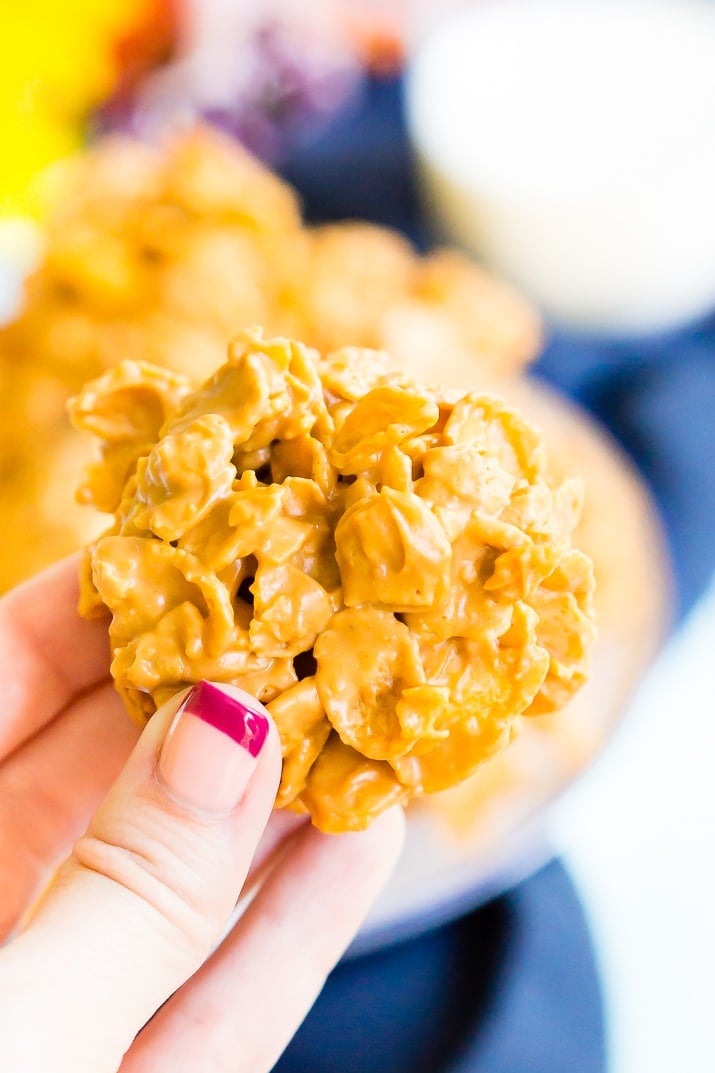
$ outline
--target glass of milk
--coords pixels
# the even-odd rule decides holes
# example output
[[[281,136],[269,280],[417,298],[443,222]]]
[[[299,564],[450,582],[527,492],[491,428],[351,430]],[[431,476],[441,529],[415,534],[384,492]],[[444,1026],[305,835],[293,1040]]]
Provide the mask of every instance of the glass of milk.
[[[479,0],[451,15],[419,45],[407,79],[407,111],[427,207],[443,233],[520,286],[556,322],[592,331],[620,334],[667,329],[692,320],[715,307],[715,6],[704,0]]]

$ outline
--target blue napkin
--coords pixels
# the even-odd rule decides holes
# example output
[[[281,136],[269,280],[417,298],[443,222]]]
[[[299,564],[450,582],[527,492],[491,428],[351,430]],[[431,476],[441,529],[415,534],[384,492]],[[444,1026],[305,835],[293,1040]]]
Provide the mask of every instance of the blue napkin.
[[[275,1069],[275,1073],[577,1073],[604,1073],[605,1063],[602,1007],[593,955],[580,905],[566,872],[555,861],[507,895],[457,921],[412,940],[339,965],[303,1025]]]
[[[707,587],[715,569],[715,329],[715,316],[683,331],[660,336],[607,342],[555,333],[534,370],[601,420],[634,460],[655,498],[665,527],[676,577],[677,612],[684,616]]]

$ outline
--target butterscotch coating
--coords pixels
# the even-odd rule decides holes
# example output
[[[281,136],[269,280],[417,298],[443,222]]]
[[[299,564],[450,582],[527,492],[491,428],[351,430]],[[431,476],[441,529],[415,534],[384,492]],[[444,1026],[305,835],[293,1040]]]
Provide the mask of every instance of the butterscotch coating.
[[[574,482],[551,483],[537,432],[495,395],[457,395],[418,385],[379,352],[348,348],[323,356],[295,341],[268,338],[255,328],[233,338],[226,363],[195,391],[185,376],[127,362],[87,386],[72,403],[72,419],[101,439],[101,458],[89,469],[81,497],[115,513],[114,527],[88,550],[83,581],[83,612],[111,611],[112,676],[130,711],[143,722],[169,695],[203,678],[240,685],[268,704],[281,736],[285,764],[277,804],[308,812],[325,832],[363,828],[388,805],[456,784],[512,739],[522,717],[561,707],[585,680],[593,636],[591,562],[570,544],[581,501]]]

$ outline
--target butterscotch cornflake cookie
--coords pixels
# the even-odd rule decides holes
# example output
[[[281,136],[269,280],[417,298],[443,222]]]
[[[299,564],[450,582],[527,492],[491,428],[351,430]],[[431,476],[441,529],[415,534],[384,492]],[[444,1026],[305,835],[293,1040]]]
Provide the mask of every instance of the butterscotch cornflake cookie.
[[[307,346],[252,329],[232,340],[227,363],[195,391],[186,378],[149,366],[126,362],[87,386],[70,406],[75,423],[101,437],[101,459],[90,468],[80,497],[116,514],[114,527],[87,551],[82,603],[84,613],[111,611],[112,675],[132,714],[144,721],[171,694],[203,678],[240,685],[266,701],[281,734],[285,765],[277,804],[307,811],[325,832],[362,828],[390,804],[456,784],[509,742],[522,717],[561,707],[585,680],[593,637],[591,561],[571,546],[570,535],[580,510],[577,486],[550,482],[538,434],[497,396],[473,394],[462,397],[418,385],[379,352],[347,348],[322,357]]]

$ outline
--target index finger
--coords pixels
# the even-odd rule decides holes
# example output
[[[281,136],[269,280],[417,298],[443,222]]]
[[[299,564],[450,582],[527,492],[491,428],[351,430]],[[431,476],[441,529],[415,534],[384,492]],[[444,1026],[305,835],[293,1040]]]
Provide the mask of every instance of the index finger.
[[[15,588],[0,599],[0,678],[4,693],[0,724],[0,759],[8,755],[62,711],[74,698],[109,676],[110,656],[106,622],[83,619],[78,613],[79,583],[78,579],[79,555],[72,555]]]
[[[152,1073],[159,1068],[185,1073],[199,1069],[230,1069],[238,1073],[259,1073],[273,1069],[277,1059],[312,1004],[330,971],[347,947],[395,865],[404,837],[404,816],[394,808],[380,816],[367,830],[326,836],[305,822],[285,842],[276,866],[224,943],[187,983],[169,999],[138,1036],[121,1066],[121,1073]]]

